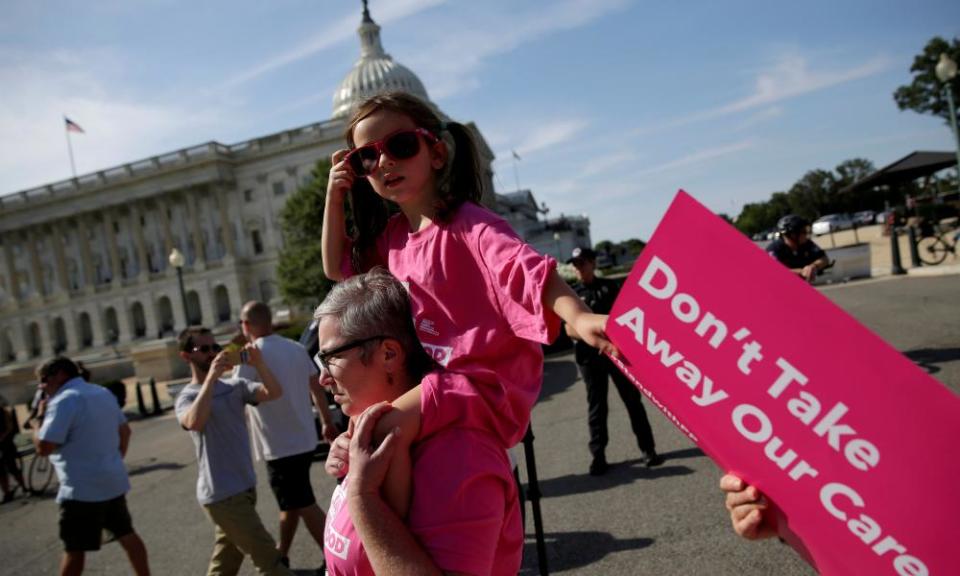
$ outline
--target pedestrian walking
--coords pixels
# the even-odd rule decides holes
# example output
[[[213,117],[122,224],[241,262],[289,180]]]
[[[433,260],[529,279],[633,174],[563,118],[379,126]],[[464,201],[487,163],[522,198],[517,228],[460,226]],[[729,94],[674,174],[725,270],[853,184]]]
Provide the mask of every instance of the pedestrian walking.
[[[251,421],[256,452],[265,460],[271,487],[280,510],[278,548],[285,564],[289,566],[289,551],[301,518],[319,547],[323,547],[325,514],[317,504],[310,482],[310,469],[318,441],[317,431],[311,403],[311,398],[321,419],[321,432],[325,440],[332,442],[339,433],[332,419],[315,365],[302,345],[273,332],[271,310],[267,304],[256,301],[246,303],[241,312],[241,330],[251,345],[259,350],[264,362],[283,390],[283,394],[278,400],[251,406]],[[258,373],[251,364],[242,364],[236,367],[236,375],[247,380],[259,381]]]
[[[59,532],[65,548],[60,567],[60,575],[78,575],[83,572],[86,552],[100,550],[103,529],[109,531],[125,550],[134,572],[139,576],[149,575],[146,546],[134,531],[125,496],[131,487],[123,460],[132,432],[113,395],[103,387],[90,384],[83,379],[76,364],[66,357],[58,356],[42,364],[36,371],[45,398],[39,402],[37,419],[42,423],[34,438],[36,453],[41,456],[48,456],[53,464],[60,484],[57,500],[60,508]]]
[[[220,379],[223,374],[232,368],[230,352],[221,350],[209,329],[191,326],[178,336],[179,356],[191,366],[191,382],[176,396],[175,409],[179,423],[192,437],[198,462],[197,499],[215,526],[215,545],[208,567],[207,575],[234,575],[238,573],[245,556],[250,556],[260,574],[287,576],[292,573],[283,564],[274,540],[264,527],[256,510],[256,481],[244,411],[245,406],[273,400],[282,396],[282,390],[273,375],[265,365],[259,350],[252,346],[245,347],[249,363],[258,373],[260,381],[252,381],[241,378]]]

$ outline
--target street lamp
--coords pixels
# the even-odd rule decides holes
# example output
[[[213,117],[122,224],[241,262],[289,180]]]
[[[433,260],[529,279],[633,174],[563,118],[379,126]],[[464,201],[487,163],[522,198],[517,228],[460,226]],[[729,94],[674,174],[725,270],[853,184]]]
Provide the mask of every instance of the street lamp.
[[[184,314],[185,324],[188,327],[190,323],[188,316],[187,302],[186,297],[183,280],[183,274],[182,270],[185,263],[184,255],[175,247],[171,250],[171,252],[168,259],[171,266],[175,268],[177,273],[180,295]]]
[[[558,231],[553,233],[553,238],[555,242],[557,254],[557,259],[561,261],[563,260],[563,256],[560,249],[560,243],[561,235]]]
[[[938,79],[944,84],[944,88],[947,96],[951,126],[955,139],[957,158],[958,190],[960,190],[960,127],[958,127],[956,113],[952,93],[952,88],[951,83],[957,74],[957,63],[952,60],[946,53],[941,53],[939,61],[935,68],[935,73]]]

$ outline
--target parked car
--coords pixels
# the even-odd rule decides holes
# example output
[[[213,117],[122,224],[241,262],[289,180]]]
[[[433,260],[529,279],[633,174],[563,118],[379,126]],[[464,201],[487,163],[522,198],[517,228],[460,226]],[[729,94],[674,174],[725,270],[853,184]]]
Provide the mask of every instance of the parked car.
[[[852,229],[854,225],[852,220],[848,214],[832,214],[821,217],[812,224],[812,231],[814,235],[820,235],[829,233],[835,231],[848,229]]]
[[[853,220],[857,226],[865,226],[874,224],[876,213],[872,210],[866,210],[857,212],[853,216]]]

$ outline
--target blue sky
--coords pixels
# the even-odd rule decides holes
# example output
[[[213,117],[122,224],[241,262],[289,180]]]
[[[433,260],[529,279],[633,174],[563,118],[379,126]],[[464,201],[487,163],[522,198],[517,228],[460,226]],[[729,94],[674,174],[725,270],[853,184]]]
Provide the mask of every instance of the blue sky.
[[[952,150],[951,132],[941,120],[898,110],[891,96],[897,86],[910,82],[910,62],[932,36],[960,35],[960,3],[948,1],[662,2],[631,0],[370,0],[386,51],[420,76],[433,100],[452,117],[476,122],[497,155],[495,184],[500,192],[517,188],[511,149],[519,153],[519,182],[550,207],[550,216],[585,213],[591,218],[593,241],[649,237],[677,189],[684,188],[714,210],[736,215],[744,203],[766,199],[772,192],[787,189],[809,169],[832,168],[849,157],[866,157],[880,167],[914,150]],[[359,55],[360,0],[250,0],[115,0],[59,1],[6,0],[0,29],[0,194],[14,192],[71,176],[61,116],[65,113],[87,131],[73,137],[78,172],[84,173],[211,140],[230,143],[329,118],[333,91]]]

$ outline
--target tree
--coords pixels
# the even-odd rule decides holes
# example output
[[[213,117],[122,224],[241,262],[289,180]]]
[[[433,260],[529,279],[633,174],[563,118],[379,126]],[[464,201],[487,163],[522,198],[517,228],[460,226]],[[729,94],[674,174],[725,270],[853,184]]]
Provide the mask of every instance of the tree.
[[[312,308],[321,302],[333,284],[323,273],[321,250],[321,232],[324,210],[326,186],[331,166],[329,160],[319,160],[313,169],[309,181],[290,196],[280,214],[281,227],[283,232],[284,246],[280,253],[277,269],[280,291],[286,301],[304,307]]]
[[[949,117],[948,103],[944,93],[944,86],[935,75],[935,68],[941,53],[946,53],[955,61],[960,61],[960,39],[955,38],[950,42],[938,36],[931,39],[924,48],[922,53],[916,56],[910,70],[913,75],[913,83],[898,87],[892,96],[901,110],[911,110],[923,114],[929,114],[943,118],[949,127],[950,122]],[[955,104],[960,101],[960,79],[954,77],[950,86]]]
[[[604,240],[595,244],[594,249],[597,253],[611,253],[614,247],[614,243],[608,240]]]
[[[630,238],[620,243],[626,250],[628,254],[632,255],[636,255],[640,254],[645,247],[647,243],[637,238]]]
[[[733,220],[728,214],[724,213],[718,213],[717,216],[728,223],[732,225],[735,222]]]

